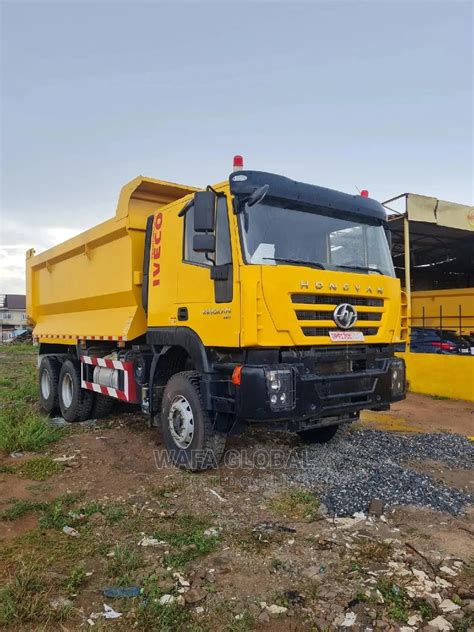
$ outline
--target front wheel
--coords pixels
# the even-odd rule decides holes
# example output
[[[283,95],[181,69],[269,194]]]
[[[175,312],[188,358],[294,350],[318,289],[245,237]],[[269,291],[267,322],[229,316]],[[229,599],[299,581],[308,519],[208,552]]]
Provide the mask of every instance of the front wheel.
[[[168,382],[163,395],[161,417],[161,427],[164,441],[168,452],[174,465],[188,470],[204,470],[217,466],[224,453],[226,440],[225,436],[215,432],[212,422],[203,406],[200,389],[200,373],[193,371],[176,373]]]
[[[318,428],[315,428],[308,430],[301,431],[297,433],[302,440],[307,443],[318,443],[323,444],[328,442],[332,440],[336,435],[341,427],[340,425],[335,425]]]

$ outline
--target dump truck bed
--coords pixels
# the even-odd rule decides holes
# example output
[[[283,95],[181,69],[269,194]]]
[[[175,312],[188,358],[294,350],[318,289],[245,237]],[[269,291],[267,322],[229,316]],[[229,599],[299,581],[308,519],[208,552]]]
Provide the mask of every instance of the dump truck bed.
[[[159,208],[200,189],[193,187],[156,180],[139,176],[124,186],[121,191],[115,216],[67,241],[35,256],[33,249],[27,252],[27,314],[34,327],[34,335],[39,341],[76,344],[79,339],[133,340],[146,332],[147,323],[141,300],[141,291],[145,234],[147,218]]]

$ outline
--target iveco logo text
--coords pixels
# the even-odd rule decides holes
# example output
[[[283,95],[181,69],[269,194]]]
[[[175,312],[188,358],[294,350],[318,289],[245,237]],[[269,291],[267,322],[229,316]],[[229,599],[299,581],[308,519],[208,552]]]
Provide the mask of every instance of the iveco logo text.
[[[332,291],[338,291],[338,284],[330,282],[326,284],[328,289]],[[310,284],[308,281],[302,280],[300,282],[300,289],[310,289]],[[318,281],[314,283],[315,289],[320,290],[324,289],[325,285],[322,281]],[[364,290],[360,284],[353,284],[353,291],[358,293],[362,290]],[[351,287],[347,282],[339,288],[343,291],[350,291]],[[367,286],[364,291],[368,294],[373,294],[375,289],[371,286]],[[375,290],[377,294],[383,294],[384,291],[382,287],[376,287]]]
[[[347,303],[342,303],[336,307],[333,313],[333,319],[337,326],[343,329],[348,329],[353,327],[357,320],[357,313],[355,308],[351,305]]]

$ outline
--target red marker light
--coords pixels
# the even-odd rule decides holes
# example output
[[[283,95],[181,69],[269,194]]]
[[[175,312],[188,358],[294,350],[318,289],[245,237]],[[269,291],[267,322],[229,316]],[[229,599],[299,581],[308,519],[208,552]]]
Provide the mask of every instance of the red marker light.
[[[360,193],[361,196],[367,198],[369,197],[369,191],[367,190],[361,190]]]
[[[243,169],[243,157],[240,155],[235,155],[233,159],[233,169],[234,171]]]
[[[240,386],[241,382],[241,379],[242,365],[237,365],[234,369],[233,371],[231,380],[233,385]]]

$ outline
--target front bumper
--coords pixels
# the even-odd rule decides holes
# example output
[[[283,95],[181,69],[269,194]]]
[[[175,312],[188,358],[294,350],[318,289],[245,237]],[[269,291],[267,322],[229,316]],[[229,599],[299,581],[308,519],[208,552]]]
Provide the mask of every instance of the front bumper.
[[[295,363],[271,365],[246,365],[242,368],[240,386],[236,387],[235,400],[235,416],[251,421],[307,420],[322,421],[350,419],[356,417],[358,412],[363,409],[382,410],[388,408],[390,403],[405,398],[405,372],[403,359],[386,357],[373,362],[371,367],[356,371],[352,363],[351,371],[328,375],[318,372],[318,363],[313,364],[313,371],[308,367],[308,363]],[[290,370],[292,375],[292,385],[286,409],[276,409],[270,401],[271,393],[268,386],[268,373],[281,370]]]

